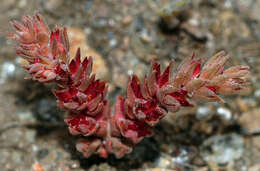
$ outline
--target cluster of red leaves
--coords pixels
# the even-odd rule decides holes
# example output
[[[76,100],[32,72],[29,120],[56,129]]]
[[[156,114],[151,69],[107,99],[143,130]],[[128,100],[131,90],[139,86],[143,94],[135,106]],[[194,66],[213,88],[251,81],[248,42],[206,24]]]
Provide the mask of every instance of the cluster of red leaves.
[[[24,67],[29,73],[31,78],[40,82],[46,83],[53,82],[57,83],[57,89],[52,91],[58,99],[58,106],[69,112],[65,120],[69,128],[70,133],[74,135],[80,135],[85,138],[79,138],[76,147],[86,158],[96,153],[102,157],[106,157],[111,153],[119,158],[132,151],[135,145],[145,137],[152,135],[154,125],[169,112],[176,112],[181,107],[193,106],[189,100],[222,101],[218,94],[235,94],[245,90],[248,83],[244,80],[249,73],[247,66],[235,66],[225,70],[223,66],[229,57],[223,52],[218,53],[213,57],[201,68],[201,60],[194,59],[194,55],[188,58],[178,67],[177,71],[173,72],[173,61],[171,61],[167,68],[162,72],[160,66],[157,62],[153,62],[150,70],[144,79],[142,84],[137,76],[133,75],[129,80],[126,97],[118,96],[113,113],[106,98],[107,86],[105,82],[96,79],[94,74],[91,74],[92,66],[92,57],[81,58],[79,48],[74,59],[70,61],[69,50],[69,43],[66,28],[60,29],[56,28],[51,32],[40,15],[37,14],[31,18],[30,16],[24,16],[21,22],[15,21],[11,22],[16,31],[16,34],[10,33],[9,37],[17,42],[16,52],[26,60]]]

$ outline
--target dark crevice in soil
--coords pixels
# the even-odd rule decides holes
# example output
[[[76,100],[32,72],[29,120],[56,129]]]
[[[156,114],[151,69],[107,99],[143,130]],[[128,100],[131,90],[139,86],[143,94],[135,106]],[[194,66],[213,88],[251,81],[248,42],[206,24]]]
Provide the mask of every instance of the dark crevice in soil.
[[[158,22],[157,25],[161,32],[166,35],[174,35],[172,34],[176,35],[180,35],[179,34],[181,30],[179,26],[177,26],[174,28],[169,28],[168,24],[161,18]]]

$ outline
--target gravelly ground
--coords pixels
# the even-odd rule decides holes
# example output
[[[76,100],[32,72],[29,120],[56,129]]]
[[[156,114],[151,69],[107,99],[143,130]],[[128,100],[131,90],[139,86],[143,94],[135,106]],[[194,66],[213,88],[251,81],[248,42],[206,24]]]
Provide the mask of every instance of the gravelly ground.
[[[260,140],[259,136],[260,128],[260,25],[260,0],[195,0],[190,4],[180,8],[170,4],[163,4],[171,0],[160,1],[156,0],[92,0],[1,0],[0,11],[0,151],[0,170],[7,171],[19,170],[24,171],[31,170],[34,163],[40,163],[45,170],[77,170],[146,170],[158,168],[190,170],[260,170]],[[10,29],[8,22],[12,19],[19,19],[25,14],[32,14],[36,11],[40,12],[46,19],[52,29],[56,24],[68,27],[75,46],[81,46],[84,51],[93,53],[96,64],[95,71],[99,77],[107,80],[110,85],[110,93],[109,98],[112,102],[118,94],[124,94],[128,74],[135,73],[140,77],[144,76],[152,59],[158,60],[163,66],[167,65],[170,59],[174,59],[178,63],[194,51],[201,59],[206,59],[220,50],[225,50],[231,54],[232,58],[227,65],[236,64],[245,64],[250,66],[252,74],[249,79],[252,83],[248,92],[241,96],[234,96],[226,98],[226,103],[222,104],[208,103],[195,108],[185,109],[176,114],[170,114],[156,127],[155,136],[145,140],[138,145],[133,153],[117,161],[113,156],[106,159],[101,159],[94,156],[89,159],[84,159],[75,149],[74,145],[76,138],[70,135],[63,123],[64,112],[57,109],[54,98],[50,91],[52,85],[44,86],[22,78],[26,75],[19,65],[19,59],[15,54],[10,42],[5,40],[5,36]],[[161,13],[160,9],[170,9]],[[169,15],[169,10],[175,15]]]

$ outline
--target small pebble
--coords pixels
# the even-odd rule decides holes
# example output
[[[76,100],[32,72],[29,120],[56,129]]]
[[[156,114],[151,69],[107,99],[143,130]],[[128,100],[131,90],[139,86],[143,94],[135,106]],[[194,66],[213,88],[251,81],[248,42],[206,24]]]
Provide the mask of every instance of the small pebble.
[[[205,106],[202,106],[198,108],[196,114],[196,118],[200,120],[204,119],[205,118],[211,114],[212,114],[211,109],[209,107]]]
[[[202,146],[201,153],[204,159],[205,160],[209,162],[214,162],[221,165],[229,163],[233,161],[242,157],[244,150],[244,139],[240,135],[234,134],[230,134],[228,135],[219,135],[213,136],[208,139],[204,142]]]
[[[124,17],[122,21],[122,22],[124,25],[128,25],[133,21],[133,17],[129,15],[129,16]]]
[[[144,30],[140,33],[140,37],[143,42],[147,43],[151,42],[151,38],[148,34],[146,30]]]
[[[56,9],[61,6],[64,2],[63,0],[46,0],[45,5],[45,6],[48,10],[52,10]]]
[[[39,160],[44,158],[48,155],[49,151],[48,149],[42,149],[38,151],[37,155],[37,159],[39,159]]]
[[[233,7],[232,0],[226,0],[224,4],[225,7],[228,8],[232,8]]]
[[[224,117],[222,118],[228,121],[232,118],[232,114],[230,110],[226,108],[222,107],[220,107],[217,109],[217,113],[222,117]]]
[[[17,114],[19,118],[20,119],[24,121],[27,121],[25,120],[30,121],[34,121],[35,120],[33,116],[31,111],[29,110],[21,110],[23,111],[19,111]]]
[[[260,89],[257,89],[254,93],[254,95],[256,98],[260,98]]]
[[[117,40],[116,39],[112,39],[109,41],[109,45],[112,47],[115,47],[117,44]]]
[[[181,153],[177,156],[172,158],[172,160],[173,162],[181,164],[187,162],[189,159],[189,154],[187,150],[183,149],[181,149],[180,152]]]
[[[158,158],[157,161],[157,167],[162,168],[168,168],[171,164],[172,162],[168,159],[162,156]]]
[[[33,152],[37,152],[39,149],[39,147],[37,145],[33,144],[32,147]]]
[[[18,4],[18,5],[20,8],[24,8],[28,2],[26,1],[28,0],[20,0]]]
[[[10,77],[12,77],[14,75],[15,71],[16,68],[14,64],[8,61],[6,63],[5,61],[2,65],[1,67],[0,65],[0,84],[4,83],[6,80],[7,79]]]

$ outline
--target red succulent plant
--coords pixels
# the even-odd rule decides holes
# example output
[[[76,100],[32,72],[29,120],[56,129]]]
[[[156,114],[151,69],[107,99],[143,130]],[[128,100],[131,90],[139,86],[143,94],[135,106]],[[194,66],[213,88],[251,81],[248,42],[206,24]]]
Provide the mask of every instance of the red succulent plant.
[[[21,22],[15,21],[11,22],[16,32],[8,34],[10,38],[17,42],[16,53],[24,58],[27,63],[23,66],[28,72],[31,78],[40,82],[47,83],[53,82],[57,84],[57,89],[52,91],[58,99],[58,106],[68,112],[65,122],[68,126],[70,133],[74,135],[80,135],[83,137],[78,140],[76,147],[86,158],[93,154],[97,154],[102,157],[106,157],[110,154],[114,154],[117,158],[121,158],[126,154],[131,152],[135,145],[144,138],[153,134],[153,127],[169,112],[176,112],[182,107],[186,107],[193,106],[190,100],[219,101],[223,100],[217,95],[221,94],[225,95],[238,93],[245,90],[248,84],[245,79],[249,72],[247,66],[235,66],[225,70],[223,66],[229,57],[223,51],[218,53],[201,67],[201,59],[194,59],[194,55],[184,60],[182,64],[178,67],[176,72],[173,71],[173,61],[171,61],[166,69],[162,72],[160,66],[157,62],[152,62],[150,70],[144,79],[142,83],[135,74],[130,77],[127,89],[126,98],[118,96],[115,106],[114,112],[111,113],[109,102],[106,99],[107,86],[105,82],[95,78],[95,75],[91,73],[92,67],[92,57],[86,57],[82,60],[79,48],[74,59],[70,61],[69,50],[70,48],[66,28],[59,29],[57,27],[51,32],[41,16],[38,12],[33,17],[27,16],[23,17]]]

